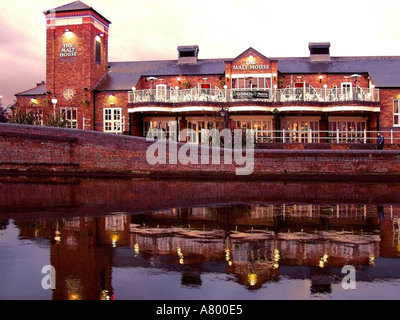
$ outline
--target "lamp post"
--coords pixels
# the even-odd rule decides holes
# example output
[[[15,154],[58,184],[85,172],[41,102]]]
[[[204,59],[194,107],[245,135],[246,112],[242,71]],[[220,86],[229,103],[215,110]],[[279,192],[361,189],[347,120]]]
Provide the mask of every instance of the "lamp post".
[[[230,110],[226,109],[222,106],[220,112],[220,116],[224,118],[224,128],[228,128],[229,111]]]
[[[355,88],[354,91],[353,96],[354,100],[357,100],[357,84],[358,78],[362,77],[358,74],[354,74],[349,77],[353,78]]]
[[[225,102],[227,102],[228,101],[227,96],[227,90],[228,86],[226,85],[224,85],[225,98]]]
[[[58,98],[57,100],[56,96],[54,96],[51,101],[52,101],[53,107],[53,115],[55,119],[55,109],[58,102]]]
[[[151,82],[151,89],[150,98],[152,102],[154,99],[153,84],[154,81],[158,79],[155,77],[148,77],[147,80]]]
[[[132,88],[132,101],[134,104],[136,99],[135,98],[136,88],[134,85]]]

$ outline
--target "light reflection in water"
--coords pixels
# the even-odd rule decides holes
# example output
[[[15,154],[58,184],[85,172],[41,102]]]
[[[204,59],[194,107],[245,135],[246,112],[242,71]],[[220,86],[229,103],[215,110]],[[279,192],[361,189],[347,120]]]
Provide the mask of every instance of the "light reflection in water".
[[[326,206],[295,204],[288,205],[256,204],[249,205],[210,207],[176,208],[135,215],[120,213],[96,217],[75,217],[52,220],[14,221],[20,231],[20,237],[33,240],[51,233],[56,236],[49,238],[51,263],[57,268],[57,288],[53,293],[53,299],[112,299],[115,293],[112,281],[112,270],[119,267],[130,268],[152,267],[166,273],[173,271],[182,272],[182,285],[201,289],[202,283],[201,278],[204,271],[233,276],[232,280],[252,291],[261,290],[271,282],[278,282],[283,278],[309,278],[311,282],[310,295],[331,293],[333,284],[338,282],[341,266],[353,265],[369,274],[368,267],[373,267],[383,251],[392,252],[393,257],[398,257],[398,224],[392,222],[397,219],[386,220],[392,224],[392,248],[382,248],[380,221],[373,206],[345,205]],[[330,270],[321,274],[316,268]]]
[[[225,293],[225,297],[240,299],[266,298],[276,284],[295,286],[285,292],[281,298],[296,298],[298,293],[302,299],[344,297],[347,293],[340,289],[341,269],[344,265],[353,265],[357,270],[357,277],[362,281],[367,282],[382,294],[381,298],[391,294],[381,282],[379,290],[374,284],[383,279],[389,284],[395,284],[400,278],[399,222],[400,209],[395,203],[385,204],[328,200],[304,202],[251,197],[245,201],[216,203],[209,205],[184,205],[144,211],[137,202],[122,205],[133,210],[114,210],[98,215],[84,215],[83,209],[92,210],[92,205],[86,205],[63,206],[67,213],[46,214],[43,218],[41,209],[31,214],[11,214],[6,211],[6,218],[2,218],[2,234],[7,234],[7,230],[15,225],[19,232],[18,239],[42,244],[46,240],[50,262],[57,271],[56,288],[52,293],[53,299],[153,299],[209,299],[211,290],[218,284],[219,291]],[[17,257],[22,242],[15,244],[2,235],[0,239]],[[7,299],[7,293],[0,288],[0,298]],[[126,286],[133,278],[135,290]],[[299,282],[303,289],[294,293]],[[353,298],[362,297],[362,292],[358,291]],[[31,264],[27,260],[26,269]],[[0,272],[10,272],[11,268]],[[305,283],[308,290],[304,291]]]

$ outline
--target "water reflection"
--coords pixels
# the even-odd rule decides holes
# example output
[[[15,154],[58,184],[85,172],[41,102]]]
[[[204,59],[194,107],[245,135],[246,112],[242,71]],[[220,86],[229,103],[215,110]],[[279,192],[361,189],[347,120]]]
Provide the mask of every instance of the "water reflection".
[[[372,283],[382,279],[396,281],[400,278],[399,205],[390,202],[396,195],[387,195],[384,202],[376,202],[375,195],[358,193],[367,189],[366,185],[342,185],[348,190],[352,187],[356,201],[350,202],[351,197],[338,201],[333,199],[341,191],[332,189],[330,194],[309,195],[305,184],[251,184],[255,188],[248,189],[246,184],[235,183],[234,187],[242,187],[240,196],[225,202],[233,188],[227,183],[221,185],[226,191],[215,189],[205,195],[198,192],[206,190],[202,183],[182,183],[188,189],[181,189],[181,198],[171,198],[167,191],[177,196],[173,183],[163,193],[150,199],[146,198],[156,187],[147,180],[148,189],[141,195],[131,193],[144,185],[141,181],[120,182],[123,193],[109,202],[117,189],[117,182],[109,181],[108,188],[98,188],[106,181],[98,181],[91,186],[93,192],[81,193],[89,190],[89,180],[82,184],[67,184],[68,198],[65,193],[65,184],[33,184],[24,182],[12,185],[14,189],[26,191],[33,186],[57,194],[51,187],[64,191],[60,203],[43,196],[44,206],[38,200],[30,210],[25,202],[27,198],[34,198],[33,194],[19,194],[3,201],[0,223],[2,250],[8,246],[16,257],[22,244],[8,242],[7,231],[13,228],[18,229],[18,239],[43,245],[43,241],[47,241],[49,262],[57,270],[56,283],[51,298],[55,300],[68,299],[135,299],[143,297],[143,292],[123,287],[120,278],[129,283],[129,276],[121,277],[128,270],[141,273],[140,279],[146,279],[147,299],[186,299],[187,289],[197,299],[208,299],[207,292],[210,286],[209,278],[228,288],[243,288],[236,298],[249,299],[248,292],[253,293],[252,298],[263,298],[271,285],[296,280],[307,281],[308,292],[300,298],[308,298],[314,295],[328,297],[336,292],[343,278],[342,267],[347,264],[356,267],[358,280]],[[95,215],[94,208],[99,209],[101,202],[115,210]],[[158,275],[170,278],[169,286],[164,288]],[[382,190],[396,190],[397,185],[378,186]],[[291,193],[279,201],[275,196],[285,194],[284,189]],[[193,205],[198,200],[205,202],[212,200],[208,205]],[[310,197],[319,198],[319,201],[298,201]],[[7,299],[7,293],[0,289],[0,298]],[[126,195],[128,184],[133,188],[129,192],[133,199]],[[24,200],[17,209],[16,197]],[[368,202],[359,201],[364,197],[370,197]],[[180,201],[183,205],[169,206]],[[294,297],[288,291],[286,297]],[[28,269],[30,261],[25,261]],[[208,187],[217,187],[211,183]],[[164,180],[162,187],[167,187]],[[312,191],[316,186],[310,185]]]

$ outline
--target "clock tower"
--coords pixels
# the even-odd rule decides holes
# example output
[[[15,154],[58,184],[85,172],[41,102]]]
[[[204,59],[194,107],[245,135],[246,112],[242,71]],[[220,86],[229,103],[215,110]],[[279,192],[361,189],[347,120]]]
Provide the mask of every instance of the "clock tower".
[[[106,73],[108,61],[108,46],[109,26],[111,22],[89,6],[80,1],[76,1],[44,12],[46,19],[46,87],[48,99],[53,101],[54,111],[59,112],[67,121],[67,127],[83,129],[93,129],[93,122],[93,90]]]

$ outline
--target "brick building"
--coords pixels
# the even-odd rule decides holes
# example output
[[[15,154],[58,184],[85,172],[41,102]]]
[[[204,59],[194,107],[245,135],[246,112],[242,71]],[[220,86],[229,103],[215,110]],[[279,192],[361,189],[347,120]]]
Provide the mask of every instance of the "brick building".
[[[254,129],[258,142],[373,142],[379,129],[391,137],[400,137],[400,56],[348,57],[335,57],[330,55],[330,43],[309,43],[310,56],[297,58],[281,57],[271,57],[250,47],[235,57],[224,59],[200,59],[198,45],[177,46],[177,60],[108,62],[108,42],[110,21],[94,9],[78,1],[44,12],[47,25],[47,64],[46,81],[37,84],[35,88],[16,94],[18,108],[34,113],[40,124],[44,124],[48,115],[60,113],[67,122],[67,127],[105,132],[145,136],[153,129],[161,129],[167,139],[176,139],[181,129],[193,129],[187,138],[190,142],[199,143],[205,130],[215,128],[231,128]]]

